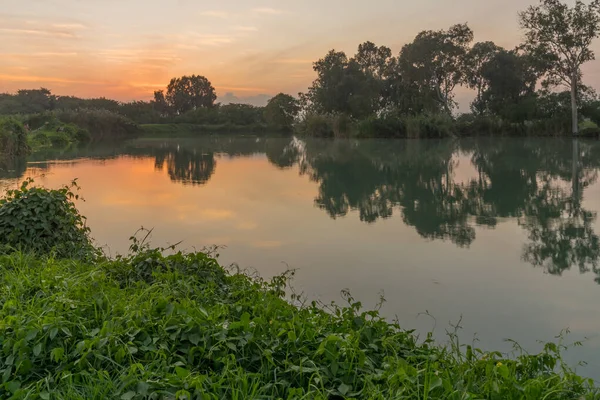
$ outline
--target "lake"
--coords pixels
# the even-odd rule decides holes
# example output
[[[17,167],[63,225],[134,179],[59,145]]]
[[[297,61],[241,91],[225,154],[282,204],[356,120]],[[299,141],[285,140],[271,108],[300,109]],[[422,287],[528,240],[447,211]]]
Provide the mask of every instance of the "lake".
[[[539,351],[537,340],[551,340],[564,329],[570,328],[566,343],[588,338],[585,344],[567,353],[568,362],[587,361],[578,371],[589,376],[600,376],[600,267],[600,228],[595,214],[600,210],[600,142],[547,139],[474,139],[457,141],[300,140],[296,138],[212,137],[200,139],[144,139],[113,146],[94,146],[70,151],[39,153],[0,172],[0,186],[13,186],[30,175],[47,187],[58,187],[77,177],[85,202],[78,202],[79,209],[87,217],[94,239],[112,255],[128,252],[129,238],[139,227],[153,228],[152,244],[160,246],[182,241],[179,248],[191,250],[220,244],[220,261],[271,276],[297,268],[294,287],[310,299],[341,301],[340,290],[347,289],[367,307],[374,307],[383,294],[386,300],[381,311],[404,327],[424,333],[433,329],[436,337],[443,341],[446,329],[461,320],[460,337],[464,343],[477,339],[477,346],[488,349],[510,350],[506,338],[515,339],[528,349]]]

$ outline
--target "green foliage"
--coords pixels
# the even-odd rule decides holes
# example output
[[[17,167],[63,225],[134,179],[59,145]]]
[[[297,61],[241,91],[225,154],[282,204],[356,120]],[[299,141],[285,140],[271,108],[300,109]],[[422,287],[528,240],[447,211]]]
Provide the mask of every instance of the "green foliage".
[[[72,200],[80,197],[71,190],[77,188],[75,180],[70,186],[66,186],[57,190],[51,190],[31,186],[33,180],[26,180],[19,189],[8,190],[0,201],[0,251],[20,250],[41,255],[53,254],[60,258],[73,257],[79,258],[90,255],[92,251],[89,236],[89,229],[85,225],[85,219],[78,212]]]
[[[208,108],[213,107],[217,96],[214,88],[208,79],[203,76],[192,75],[172,79],[167,87],[166,96],[163,91],[155,92],[155,101],[160,112],[177,115],[199,108]]]
[[[45,113],[29,115],[22,117],[26,127],[29,131],[28,140],[34,152],[47,147],[65,148],[71,145],[90,141],[90,135],[88,131],[74,124],[67,124],[59,121],[54,112],[45,112]]]
[[[298,100],[288,94],[279,93],[279,94],[270,99],[267,105],[264,109],[264,115],[266,123],[272,126],[283,130],[287,130],[291,129],[300,111],[300,106]]]
[[[355,122],[351,117],[345,114],[337,113],[320,114],[314,113],[309,113],[304,116],[295,127],[295,131],[302,135],[321,138],[331,138],[335,137],[340,138],[349,137],[353,135],[355,128]]]
[[[464,78],[463,58],[468,54],[468,47],[473,38],[473,31],[465,24],[459,24],[451,27],[446,31],[442,30],[436,31],[421,31],[412,42],[404,46],[399,57],[399,65],[403,78],[416,85],[421,96],[432,98],[438,105],[439,109],[445,111],[449,116],[454,107],[453,92],[455,86],[462,82]]]
[[[27,143],[27,135],[23,125],[20,121],[13,117],[0,117],[0,157],[5,158],[10,158],[22,156],[29,153],[30,149]]]
[[[345,53],[332,50],[323,58],[315,62],[313,68],[317,74],[317,78],[314,82],[306,95],[306,99],[310,104],[311,111],[321,113],[344,114],[357,118],[366,117],[377,110],[379,99],[378,87],[373,86],[362,66],[354,59],[349,60]]]
[[[90,133],[91,140],[98,141],[102,140],[125,139],[133,137],[140,133],[139,126],[129,119],[119,114],[103,109],[81,109],[76,111],[72,110],[64,110],[56,112],[56,117],[61,121],[67,124],[73,124]]]
[[[363,310],[361,304],[344,291],[346,306],[306,303],[292,293],[290,302],[284,297],[293,271],[267,281],[235,271],[227,274],[211,256],[202,253],[163,255],[163,249],[152,249],[134,240],[131,256],[92,262],[36,258],[18,253],[0,257],[0,323],[1,327],[0,397],[14,399],[270,399],[515,399],[594,399],[597,393],[592,381],[576,376],[561,360],[562,344],[548,343],[540,354],[519,353],[513,358],[470,347],[460,347],[454,334],[448,346],[437,346],[430,337],[419,341],[413,334],[386,320],[376,311]]]

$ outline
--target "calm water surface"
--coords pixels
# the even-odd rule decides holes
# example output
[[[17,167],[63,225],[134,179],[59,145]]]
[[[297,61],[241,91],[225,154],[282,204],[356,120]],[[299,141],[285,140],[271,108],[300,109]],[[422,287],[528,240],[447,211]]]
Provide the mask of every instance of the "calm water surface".
[[[220,262],[255,269],[268,278],[289,268],[298,269],[294,286],[312,299],[340,300],[339,290],[347,288],[368,307],[373,307],[382,291],[387,299],[382,311],[391,318],[397,317],[402,326],[424,332],[435,328],[437,338],[462,317],[461,336],[465,342],[478,337],[480,347],[510,349],[504,338],[514,338],[530,350],[539,350],[538,340],[551,340],[563,329],[570,328],[569,342],[589,337],[589,343],[568,353],[569,362],[588,361],[580,371],[592,377],[600,377],[600,293],[598,260],[600,256],[600,228],[595,215],[600,209],[600,142],[574,142],[549,139],[526,140],[410,141],[327,141],[238,137],[171,140],[143,140],[116,147],[92,147],[71,152],[39,154],[0,173],[0,186],[15,185],[27,175],[52,188],[78,178],[86,202],[77,204],[88,219],[95,240],[115,254],[127,252],[129,236],[140,226],[154,229],[153,244],[162,245],[183,240],[182,248],[190,249],[223,244]],[[428,311],[435,319],[421,315]]]

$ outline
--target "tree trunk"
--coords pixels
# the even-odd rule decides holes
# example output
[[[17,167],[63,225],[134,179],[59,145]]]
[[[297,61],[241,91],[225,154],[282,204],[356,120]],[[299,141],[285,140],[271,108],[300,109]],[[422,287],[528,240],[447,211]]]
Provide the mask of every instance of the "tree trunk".
[[[577,97],[577,81],[578,81],[576,73],[574,73],[571,79],[571,97],[572,119],[572,131],[573,135],[578,135],[578,120]]]

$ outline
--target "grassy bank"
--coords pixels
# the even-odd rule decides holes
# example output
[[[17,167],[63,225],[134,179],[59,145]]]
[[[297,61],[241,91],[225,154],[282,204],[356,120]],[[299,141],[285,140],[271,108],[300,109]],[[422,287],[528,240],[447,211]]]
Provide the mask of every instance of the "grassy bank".
[[[88,231],[70,200],[74,195],[68,187],[55,192],[24,187],[8,194],[7,200],[0,205],[0,229],[12,229],[13,233],[0,254],[0,353],[0,397],[16,399],[432,399],[594,399],[598,393],[591,382],[576,375],[561,363],[560,346],[548,343],[541,354],[505,357],[499,353],[459,347],[455,339],[447,346],[417,339],[413,333],[383,319],[377,311],[366,311],[347,293],[347,306],[301,303],[296,296],[285,296],[291,272],[266,281],[234,269],[223,269],[210,253],[178,253],[165,256],[166,249],[152,249],[133,238],[130,255],[108,259],[87,245]],[[28,211],[50,203],[61,212],[50,213],[48,206],[32,217]]]
[[[344,114],[306,114],[295,126],[295,133],[309,137],[332,138],[406,138],[413,139],[490,136],[501,137],[538,137],[542,136],[557,137],[567,137],[571,135],[570,119],[560,117],[518,122],[511,122],[491,115],[479,116],[468,114],[455,118],[442,114],[402,115],[391,112],[356,120]],[[579,137],[585,137],[596,138],[600,136],[600,130],[594,122],[587,120],[581,123]]]
[[[146,137],[176,138],[200,136],[216,134],[241,134],[250,133],[254,134],[277,133],[281,133],[281,130],[272,127],[266,124],[236,125],[229,124],[207,125],[203,125],[184,123],[170,123],[166,124],[148,124],[140,125],[141,132],[141,136]]]

